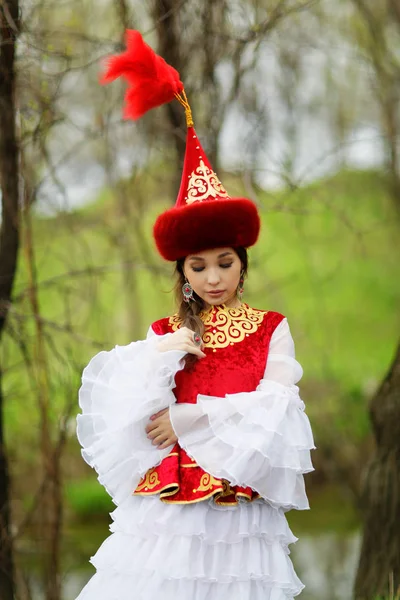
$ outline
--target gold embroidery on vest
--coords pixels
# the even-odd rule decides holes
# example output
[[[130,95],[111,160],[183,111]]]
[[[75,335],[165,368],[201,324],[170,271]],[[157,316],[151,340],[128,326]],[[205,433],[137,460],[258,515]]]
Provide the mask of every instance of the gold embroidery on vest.
[[[181,325],[182,322],[181,319],[178,314],[174,314],[173,316],[169,317],[169,324],[171,327],[173,331],[175,331],[179,329]]]
[[[198,488],[193,489],[193,493],[210,490],[214,486],[219,486],[221,485],[221,481],[216,479],[211,475],[207,473],[204,473],[201,478],[200,480],[200,484]]]
[[[197,201],[201,201],[213,197],[229,198],[229,196],[216,174],[213,170],[206,166],[203,160],[201,160],[199,166],[191,173],[188,184],[188,193],[186,203],[190,204]]]
[[[136,489],[136,492],[151,490],[155,487],[161,483],[159,479],[158,474],[155,470],[155,467],[149,470],[141,481]]]
[[[251,308],[247,304],[243,304],[240,308],[229,308],[224,305],[220,306],[215,306],[206,311],[202,311],[199,315],[202,319],[205,325],[206,330],[203,336],[204,347],[215,349],[220,348],[224,348],[244,340],[246,336],[256,332],[264,318],[266,311],[259,310]],[[174,332],[181,326],[181,318],[176,314],[169,318],[169,324]]]
[[[223,490],[220,495],[219,498],[235,495],[235,490],[231,488],[230,483],[230,482],[224,479],[222,479]]]

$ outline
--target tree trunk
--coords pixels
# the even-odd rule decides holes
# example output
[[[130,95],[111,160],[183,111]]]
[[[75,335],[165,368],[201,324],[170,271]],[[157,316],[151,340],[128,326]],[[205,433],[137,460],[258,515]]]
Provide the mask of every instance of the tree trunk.
[[[386,136],[385,142],[386,148],[388,169],[390,178],[389,183],[391,196],[400,218],[400,167],[398,143],[399,126],[398,109],[398,102],[399,98],[395,95],[394,89],[397,85],[397,80],[392,85],[385,97],[381,99],[381,108],[383,125]]]
[[[204,134],[202,134],[203,143],[212,167],[217,170],[219,166],[218,140],[224,119],[226,107],[222,102],[221,91],[216,74],[216,67],[223,57],[226,50],[225,43],[221,42],[228,20],[228,2],[224,0],[207,0],[202,3],[201,14],[202,40],[203,66],[201,76],[201,104],[205,109],[203,119]]]
[[[3,404],[2,385],[2,373],[0,369],[0,600],[13,600],[15,593],[14,566],[13,559],[11,529],[10,500],[10,488],[8,464],[4,440]]]
[[[158,53],[171,65],[180,73],[181,79],[184,83],[184,65],[180,50],[180,39],[181,35],[178,17],[178,13],[182,5],[174,0],[155,0],[153,6],[153,16],[158,38]],[[186,123],[184,110],[180,104],[174,101],[167,104],[166,109],[168,118],[174,137],[176,152],[176,169],[174,169],[174,185],[175,195],[177,195],[179,190],[183,163],[186,145]]]
[[[25,256],[28,281],[28,296],[34,322],[33,346],[34,356],[34,370],[36,377],[38,410],[40,418],[39,434],[44,480],[43,492],[40,501],[40,508],[38,518],[40,541],[38,546],[42,552],[42,561],[43,585],[46,600],[59,600],[61,596],[60,553],[62,517],[62,495],[61,490],[60,453],[56,451],[51,439],[50,396],[49,370],[45,342],[45,337],[40,308],[31,216],[31,209],[33,196],[30,192],[29,176],[25,167],[22,152],[21,161],[21,174],[24,178],[24,193],[25,197],[23,218],[24,222],[24,244],[21,250]]]
[[[400,172],[398,142],[398,136],[400,124],[398,115],[399,95],[398,83],[400,74],[397,58],[391,42],[392,37],[388,32],[388,22],[393,26],[389,29],[392,35],[394,31],[400,34],[400,6],[398,0],[388,0],[386,11],[373,11],[373,4],[364,0],[353,0],[367,28],[369,35],[369,43],[366,49],[369,52],[376,80],[374,90],[381,109],[381,116],[382,128],[385,134],[384,139],[386,154],[386,162],[390,176],[390,192],[398,215],[400,218]]]
[[[358,570],[355,583],[354,596],[357,600],[372,600],[378,597],[387,597],[400,587],[400,341],[395,357],[389,371],[370,405],[370,414],[376,442],[376,451],[367,468],[362,496],[363,526],[363,538]]]
[[[18,0],[3,0],[0,4],[0,182],[2,197],[2,217],[0,231],[0,342],[4,330],[16,272],[19,243],[19,213],[18,202],[19,198],[18,177],[18,148],[16,135],[15,102],[15,49],[19,26],[19,9]],[[5,446],[4,423],[4,399],[2,391],[2,373],[0,368],[0,600],[13,600],[15,593],[15,586],[10,506],[10,486],[8,462]]]

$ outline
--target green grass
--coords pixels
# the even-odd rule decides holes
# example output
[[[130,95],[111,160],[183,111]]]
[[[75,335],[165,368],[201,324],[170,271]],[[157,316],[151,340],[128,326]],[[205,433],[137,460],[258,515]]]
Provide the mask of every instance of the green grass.
[[[396,591],[398,592],[393,592],[389,594],[390,595],[384,597],[382,596],[378,596],[373,600],[400,600],[400,588]]]
[[[68,482],[65,488],[65,495],[67,502],[67,507],[73,512],[75,516],[82,520],[93,520],[97,521],[115,509],[115,505],[112,502],[110,497],[94,477],[87,479],[78,481]]]
[[[287,516],[289,524],[295,533],[301,537],[303,534],[312,535],[316,535],[323,531],[325,533],[332,532],[345,535],[352,531],[357,531],[360,527],[360,518],[354,505],[346,490],[337,484],[327,484],[316,489],[309,491],[308,495],[311,510],[307,511],[297,511],[293,510],[288,512]]]

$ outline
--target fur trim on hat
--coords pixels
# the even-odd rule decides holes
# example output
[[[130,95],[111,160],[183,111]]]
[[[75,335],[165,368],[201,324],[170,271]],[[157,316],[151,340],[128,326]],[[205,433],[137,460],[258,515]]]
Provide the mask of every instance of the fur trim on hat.
[[[159,215],[154,225],[153,233],[158,250],[165,260],[173,261],[204,250],[219,247],[249,247],[256,243],[260,228],[260,220],[256,206],[252,201],[243,198],[217,199],[198,202],[178,208],[174,207]]]

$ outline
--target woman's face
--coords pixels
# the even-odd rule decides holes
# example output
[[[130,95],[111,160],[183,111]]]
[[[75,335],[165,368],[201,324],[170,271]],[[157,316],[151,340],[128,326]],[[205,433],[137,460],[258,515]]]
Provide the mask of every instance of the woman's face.
[[[230,306],[240,305],[241,303],[237,298],[236,293],[239,282],[242,265],[240,260],[235,251],[230,247],[206,250],[186,257],[183,266],[185,276],[195,292],[208,305],[213,305],[226,304]]]

